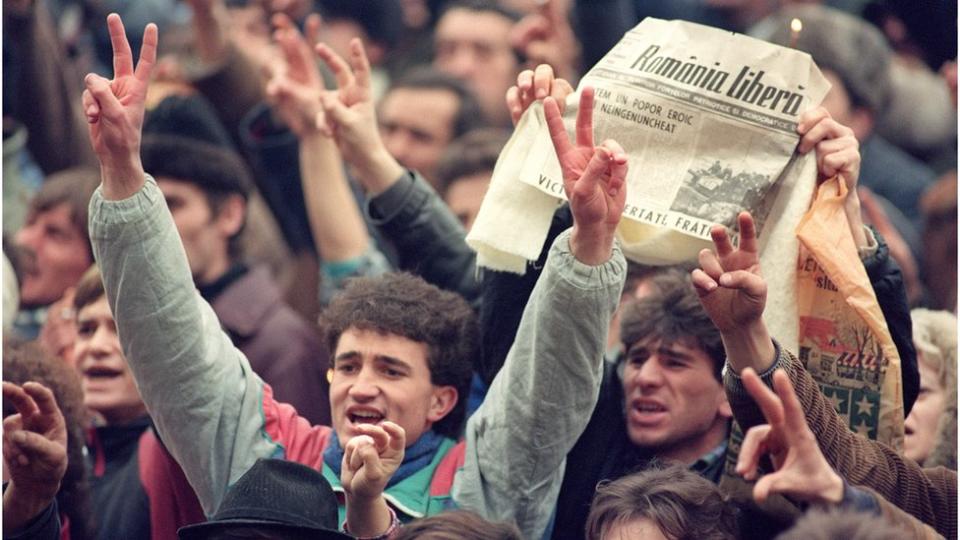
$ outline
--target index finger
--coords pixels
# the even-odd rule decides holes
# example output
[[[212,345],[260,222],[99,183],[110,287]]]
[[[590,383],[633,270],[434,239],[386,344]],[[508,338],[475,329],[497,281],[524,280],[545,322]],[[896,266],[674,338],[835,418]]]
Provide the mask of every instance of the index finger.
[[[577,144],[583,146],[594,146],[593,126],[592,119],[594,104],[594,89],[588,86],[583,88],[580,98],[576,121],[576,136]]]
[[[397,451],[402,451],[405,447],[405,430],[399,425],[389,421],[385,421],[379,425],[390,435],[390,440],[389,445],[392,450]]]
[[[553,145],[557,154],[558,158],[570,151],[573,147],[568,137],[556,100],[549,96],[543,101],[544,113]]]
[[[132,51],[126,36],[124,27],[120,16],[116,13],[110,13],[107,18],[108,31],[112,47],[113,53],[114,77],[124,76],[133,74],[133,66]]]
[[[154,23],[149,23],[145,30],[139,58],[136,68],[135,77],[141,81],[148,82],[150,78],[153,67],[156,63],[158,40],[158,28]]]
[[[25,418],[35,414],[38,408],[32,397],[25,392],[19,385],[4,381],[2,384],[2,395],[4,400],[10,402],[22,416]]]
[[[320,43],[315,46],[315,51],[331,70],[336,78],[337,84],[340,89],[346,88],[352,84],[354,80],[354,76],[348,64],[328,46],[324,43]]]
[[[23,385],[23,389],[34,401],[41,414],[48,415],[57,415],[61,413],[53,393],[48,387],[36,382],[28,382]]]
[[[774,388],[782,403],[785,423],[791,433],[795,433],[807,426],[805,413],[788,376],[783,370],[777,370],[773,375]]]
[[[739,233],[739,239],[738,246],[740,250],[753,253],[757,253],[758,249],[755,223],[749,212],[744,211],[738,215]]]
[[[356,81],[359,87],[366,90],[370,88],[370,73],[371,69],[362,41],[358,38],[354,38],[350,41],[351,63],[355,75]]]
[[[741,374],[743,384],[747,391],[757,404],[770,425],[776,428],[784,424],[784,410],[783,405],[779,397],[762,382],[756,372],[751,368],[746,368]]]

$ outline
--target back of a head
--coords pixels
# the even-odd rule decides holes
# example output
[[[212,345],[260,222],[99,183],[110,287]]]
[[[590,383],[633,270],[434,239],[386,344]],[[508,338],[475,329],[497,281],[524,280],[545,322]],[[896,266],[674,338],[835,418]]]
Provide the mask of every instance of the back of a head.
[[[909,532],[893,526],[884,519],[870,513],[849,511],[833,511],[810,510],[796,522],[793,527],[778,536],[776,540],[901,540],[911,537]]]
[[[460,397],[452,411],[433,426],[434,431],[448,437],[459,438],[464,419],[466,402],[475,359],[479,351],[479,328],[476,315],[465,300],[455,293],[442,290],[413,275],[405,273],[389,273],[379,277],[353,279],[322,313],[320,321],[329,351],[336,351],[340,336],[350,328],[393,334],[425,344],[428,350],[427,359],[432,384],[440,386],[449,385],[456,388]]]
[[[516,526],[512,524],[491,522],[470,511],[462,510],[456,510],[424,518],[410,523],[401,528],[393,540],[521,540],[522,536]]]
[[[665,537],[675,540],[733,540],[737,538],[738,530],[735,508],[727,500],[716,485],[680,464],[666,465],[652,464],[649,468],[608,483],[603,483],[597,488],[587,520],[585,536],[588,540],[602,540],[613,526],[644,520],[656,525]]]
[[[454,118],[451,133],[454,138],[476,129],[485,127],[486,121],[479,103],[472,90],[462,81],[428,66],[419,66],[409,71],[399,78],[392,82],[389,91],[400,89],[440,90],[450,92],[458,98],[459,106]]]
[[[892,51],[883,35],[874,27],[862,19],[836,9],[816,4],[795,4],[782,7],[778,12],[757,24],[750,32],[754,36],[782,46],[790,46],[810,54],[819,68],[833,71],[842,80],[855,106],[865,106],[874,111],[881,111],[890,98],[889,66],[892,59]],[[795,18],[802,22],[802,29],[793,45],[794,35],[791,30],[791,21]]]

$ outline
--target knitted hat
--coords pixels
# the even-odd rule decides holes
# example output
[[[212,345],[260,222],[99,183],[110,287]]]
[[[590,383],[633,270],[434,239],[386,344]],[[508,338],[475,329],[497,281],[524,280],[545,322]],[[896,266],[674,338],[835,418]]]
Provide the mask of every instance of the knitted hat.
[[[349,539],[353,537],[338,531],[338,500],[330,485],[318,471],[291,461],[272,459],[260,459],[228,490],[220,507],[210,521],[181,528],[178,532],[180,540],[198,540],[229,529],[255,529],[276,532],[280,538],[287,534],[307,534],[316,539]]]
[[[840,77],[852,98],[875,111],[881,111],[889,98],[890,88],[888,72],[892,57],[892,52],[883,35],[875,27],[861,19],[839,10],[820,5],[805,4],[786,6],[751,29],[750,34],[754,36],[782,46],[790,46],[810,54],[818,67],[832,71]],[[796,45],[792,45],[793,34],[789,25],[794,18],[802,21],[802,30],[797,37]]]

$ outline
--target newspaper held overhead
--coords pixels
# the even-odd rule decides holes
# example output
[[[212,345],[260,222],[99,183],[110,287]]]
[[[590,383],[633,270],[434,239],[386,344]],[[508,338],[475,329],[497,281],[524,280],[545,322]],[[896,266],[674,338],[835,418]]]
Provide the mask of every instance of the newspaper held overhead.
[[[800,113],[820,103],[830,86],[807,54],[741,35],[687,22],[647,18],[625,36],[582,80],[580,86],[595,87],[594,129],[596,142],[612,137],[623,146],[629,157],[627,204],[618,232],[627,256],[646,264],[673,264],[694,259],[700,249],[711,246],[709,231],[714,224],[733,226],[738,211],[750,210],[760,229],[777,200],[797,143],[796,122]],[[522,272],[526,260],[536,259],[548,226],[550,205],[515,184],[519,182],[555,199],[552,208],[564,197],[559,167],[539,102],[526,112],[498,162],[490,189],[494,193],[486,199],[468,241],[477,251],[481,266]],[[569,98],[564,118],[571,133],[577,109],[575,98]],[[523,201],[525,208],[507,209]]]

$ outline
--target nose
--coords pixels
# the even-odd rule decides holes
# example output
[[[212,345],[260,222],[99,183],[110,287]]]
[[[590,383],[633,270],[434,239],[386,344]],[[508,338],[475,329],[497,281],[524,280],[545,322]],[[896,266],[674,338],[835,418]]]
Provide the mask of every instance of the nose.
[[[475,57],[469,47],[460,46],[455,49],[443,63],[441,69],[448,74],[460,79],[468,80],[473,76],[476,65]]]
[[[37,244],[39,228],[35,225],[26,225],[17,232],[14,237],[14,244],[21,247],[25,247],[36,250]]]
[[[380,392],[375,375],[371,369],[363,368],[351,385],[348,391],[348,395],[354,400],[363,402],[374,399]]]
[[[663,384],[663,374],[658,357],[655,355],[646,360],[638,369],[635,376],[641,388],[654,388]]]

